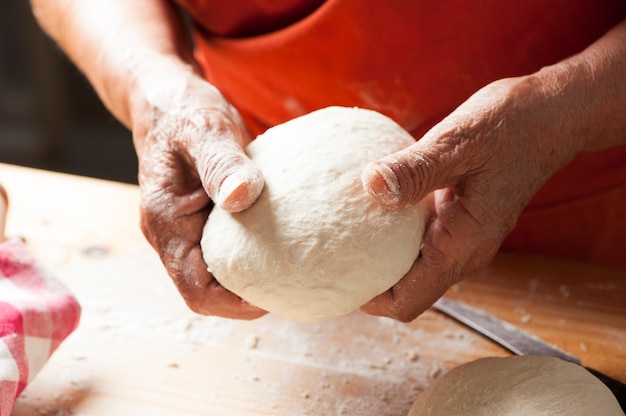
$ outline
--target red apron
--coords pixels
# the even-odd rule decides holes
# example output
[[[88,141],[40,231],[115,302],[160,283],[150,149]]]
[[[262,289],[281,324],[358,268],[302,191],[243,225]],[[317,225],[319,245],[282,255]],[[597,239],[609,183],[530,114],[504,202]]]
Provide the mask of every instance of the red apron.
[[[487,0],[470,2],[460,0],[329,0],[318,6],[316,0],[302,1],[304,9],[292,9],[278,19],[269,32],[258,34],[241,28],[271,2],[247,0],[257,5],[257,11],[246,16],[241,3],[225,0],[180,0],[197,22],[196,56],[206,75],[240,111],[254,133],[308,112],[330,105],[359,106],[376,110],[392,117],[418,138],[479,88],[496,79],[531,73],[581,50],[602,35],[626,16],[626,2],[619,0],[533,0],[518,1]],[[518,225],[504,243],[503,248],[626,266],[626,145],[607,151],[581,154],[576,160],[552,178],[540,191],[520,218]],[[231,25],[235,33],[227,33],[231,16],[240,16],[239,25]],[[219,19],[219,10],[224,10],[224,20]],[[216,22],[221,22],[223,27],[216,29]]]

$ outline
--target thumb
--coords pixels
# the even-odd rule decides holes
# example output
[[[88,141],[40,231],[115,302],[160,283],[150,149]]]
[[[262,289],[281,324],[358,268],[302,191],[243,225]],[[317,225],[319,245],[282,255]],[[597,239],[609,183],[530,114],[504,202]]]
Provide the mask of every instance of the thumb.
[[[254,203],[261,193],[264,185],[263,175],[243,150],[240,145],[234,142],[222,142],[203,147],[203,154],[195,156],[196,167],[205,190],[214,203],[228,211],[233,212],[243,211]]]
[[[372,199],[383,206],[392,209],[401,209],[407,206],[416,204],[432,191],[446,187],[454,183],[462,161],[455,157],[455,152],[449,152],[447,146],[438,144],[424,138],[405,149],[371,162],[366,166],[362,174],[362,184],[364,189]]]

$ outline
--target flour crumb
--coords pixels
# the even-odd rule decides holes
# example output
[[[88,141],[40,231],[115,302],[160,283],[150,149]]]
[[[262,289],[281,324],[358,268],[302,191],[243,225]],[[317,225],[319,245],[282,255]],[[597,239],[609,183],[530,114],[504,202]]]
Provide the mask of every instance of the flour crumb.
[[[253,334],[249,334],[244,340],[244,346],[249,349],[256,349],[258,346],[260,339],[257,335]]]
[[[441,375],[443,371],[442,367],[436,366],[435,367],[431,367],[428,372],[428,377],[434,379]]]
[[[413,392],[420,393],[424,390],[424,386],[423,386],[419,384],[412,384],[411,387],[411,389]]]
[[[405,352],[407,359],[411,362],[416,362],[418,361],[420,357],[418,351],[415,349],[410,349],[412,350],[408,350]]]

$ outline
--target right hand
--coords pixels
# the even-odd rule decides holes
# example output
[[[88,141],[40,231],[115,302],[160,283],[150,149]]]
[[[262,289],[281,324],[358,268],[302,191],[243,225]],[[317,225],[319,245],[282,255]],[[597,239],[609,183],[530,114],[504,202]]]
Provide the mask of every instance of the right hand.
[[[199,314],[251,320],[267,313],[249,304],[220,285],[208,271],[202,255],[200,244],[203,228],[214,203],[232,212],[241,211],[249,207],[261,193],[263,186],[263,176],[242,150],[250,141],[249,135],[237,112],[216,89],[191,70],[171,72],[171,68],[158,68],[153,79],[149,76],[141,80],[134,98],[132,112],[132,132],[139,163],[139,182],[141,190],[141,227],[144,235],[157,252],[169,274],[188,306]]]

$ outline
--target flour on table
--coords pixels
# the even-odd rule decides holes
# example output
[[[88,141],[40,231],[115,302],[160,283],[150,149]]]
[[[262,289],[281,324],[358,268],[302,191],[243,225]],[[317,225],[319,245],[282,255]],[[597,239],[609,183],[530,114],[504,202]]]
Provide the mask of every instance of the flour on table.
[[[360,179],[364,167],[371,161],[400,150],[414,143],[412,136],[388,117],[376,112],[357,108],[329,107],[306,115],[269,129],[250,144],[246,151],[264,175],[265,186],[261,195],[252,207],[240,213],[230,213],[217,207],[213,209],[205,227],[201,244],[204,258],[209,270],[223,286],[253,304],[285,318],[297,321],[316,321],[349,313],[388,289],[407,273],[418,256],[424,231],[424,211],[419,205],[399,210],[388,210],[373,202],[364,191]]]

